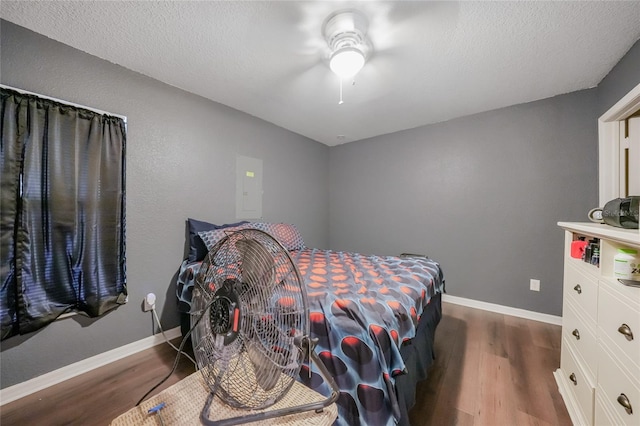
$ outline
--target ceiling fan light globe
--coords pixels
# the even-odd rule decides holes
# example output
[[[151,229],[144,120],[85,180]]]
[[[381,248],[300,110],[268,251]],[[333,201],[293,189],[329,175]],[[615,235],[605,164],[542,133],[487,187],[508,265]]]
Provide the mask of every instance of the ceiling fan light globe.
[[[362,51],[354,47],[347,47],[340,49],[333,53],[330,60],[330,69],[341,78],[347,78],[352,77],[358,73],[363,67],[365,62],[365,58]]]

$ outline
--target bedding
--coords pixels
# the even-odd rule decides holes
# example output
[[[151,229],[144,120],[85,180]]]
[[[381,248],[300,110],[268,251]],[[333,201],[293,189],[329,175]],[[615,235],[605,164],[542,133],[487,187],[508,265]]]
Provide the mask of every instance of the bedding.
[[[244,229],[257,229],[265,232],[269,234],[281,243],[287,251],[298,250],[304,248],[304,242],[302,237],[295,225],[282,223],[254,223],[244,222],[239,224],[230,225],[225,228],[221,228],[199,232],[198,235],[209,250],[220,240],[231,232],[233,232]]]
[[[406,413],[413,403],[416,381],[423,379],[433,358],[433,333],[441,315],[439,294],[445,290],[442,271],[437,262],[427,258],[409,257],[375,256],[307,248],[289,251],[300,270],[306,285],[309,303],[311,336],[318,339],[316,351],[333,376],[341,390],[337,404],[339,410],[338,425],[390,425],[407,422]],[[181,266],[177,288],[180,310],[187,314],[190,309],[191,294],[200,263],[186,260]],[[299,380],[325,396],[331,392],[314,366],[304,365],[301,370]],[[429,321],[419,321],[424,314]],[[408,371],[408,367],[424,371]]]
[[[208,248],[198,234],[201,232],[235,227],[243,224],[250,223],[247,221],[242,221],[237,223],[218,225],[204,221],[188,218],[187,220],[189,248],[187,258],[190,262],[197,261],[202,261],[208,252]]]

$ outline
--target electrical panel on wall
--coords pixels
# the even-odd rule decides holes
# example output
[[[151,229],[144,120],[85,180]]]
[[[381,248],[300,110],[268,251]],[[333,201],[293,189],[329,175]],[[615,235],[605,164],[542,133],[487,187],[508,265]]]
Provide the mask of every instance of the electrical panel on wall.
[[[252,158],[238,155],[236,158],[236,218],[241,219],[258,219],[262,217],[262,196],[263,192],[262,187],[263,163],[261,159]]]

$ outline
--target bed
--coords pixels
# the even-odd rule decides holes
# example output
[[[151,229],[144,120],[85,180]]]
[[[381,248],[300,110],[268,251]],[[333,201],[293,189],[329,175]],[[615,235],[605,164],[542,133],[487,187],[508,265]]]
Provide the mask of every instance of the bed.
[[[444,291],[444,279],[439,263],[424,256],[380,256],[306,248],[299,233],[291,224],[249,224],[245,223],[197,233],[209,248],[227,233],[247,227],[265,230],[278,239],[288,250],[299,268],[307,288],[310,312],[311,337],[319,339],[315,350],[333,376],[341,391],[337,402],[339,415],[336,425],[381,425],[408,424],[408,410],[414,405],[416,383],[426,378],[428,369],[434,358],[433,346],[436,327],[441,319],[441,295]],[[183,321],[183,331],[188,329],[191,294],[200,263],[197,255],[188,257],[181,265],[177,285],[177,294]],[[323,395],[329,395],[329,389],[314,366],[303,365],[300,372],[300,381]]]

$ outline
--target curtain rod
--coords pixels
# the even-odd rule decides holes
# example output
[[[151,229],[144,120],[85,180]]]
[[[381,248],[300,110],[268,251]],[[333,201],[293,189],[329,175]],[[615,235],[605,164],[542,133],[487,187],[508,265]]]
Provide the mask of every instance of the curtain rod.
[[[116,114],[100,110],[95,108],[82,105],[71,102],[48,96],[32,92],[22,89],[10,86],[4,84],[0,84],[0,87],[19,92],[23,94],[32,95],[45,99],[51,100],[57,102],[74,107],[86,109],[97,113],[103,115],[107,115],[117,117],[122,119],[126,125],[127,121],[127,117],[119,114]]]

